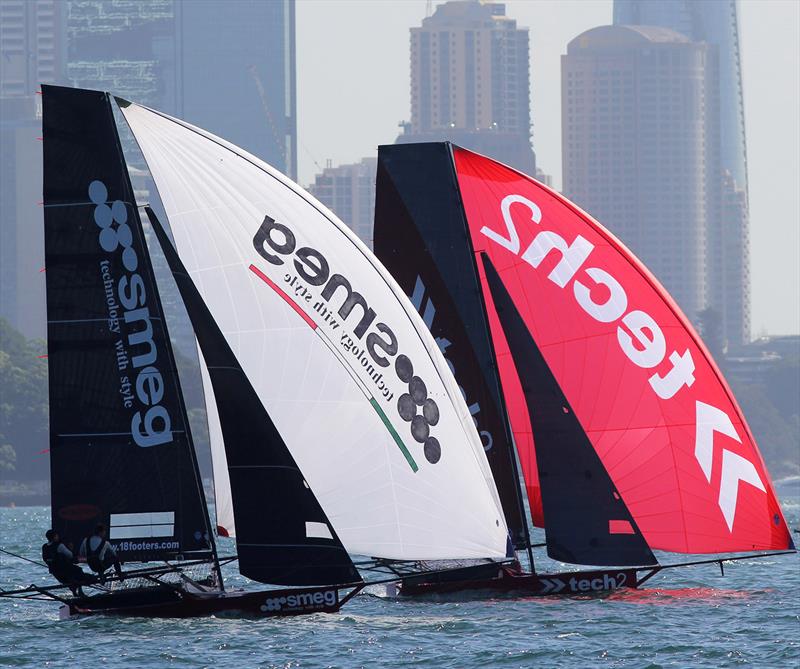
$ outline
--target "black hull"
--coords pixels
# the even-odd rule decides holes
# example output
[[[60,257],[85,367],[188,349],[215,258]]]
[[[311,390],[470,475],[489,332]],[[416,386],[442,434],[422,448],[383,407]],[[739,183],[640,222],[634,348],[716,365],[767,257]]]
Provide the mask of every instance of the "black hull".
[[[507,593],[513,592],[529,596],[570,596],[612,592],[621,588],[637,588],[641,582],[637,577],[637,569],[606,569],[594,571],[580,571],[549,574],[537,574],[525,573],[506,565],[479,565],[456,570],[440,576],[405,579],[399,584],[398,591],[401,596],[407,597],[461,593],[473,591]]]
[[[62,617],[93,615],[110,615],[132,617],[165,618],[185,618],[217,615],[222,616],[260,618],[337,612],[346,602],[362,589],[362,583],[348,587],[325,587],[253,591],[227,591],[193,592],[167,587],[149,587],[67,600],[61,611]]]

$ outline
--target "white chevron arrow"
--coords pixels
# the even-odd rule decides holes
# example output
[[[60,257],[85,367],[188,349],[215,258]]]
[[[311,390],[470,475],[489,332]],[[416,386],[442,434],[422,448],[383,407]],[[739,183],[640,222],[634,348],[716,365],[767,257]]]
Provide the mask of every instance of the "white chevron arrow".
[[[731,450],[722,448],[722,468],[718,503],[730,532],[732,532],[736,512],[739,484],[741,482],[747,483],[766,493],[765,486],[752,462]],[[696,400],[696,431],[695,456],[709,483],[711,482],[714,447],[714,433],[719,432],[740,443],[741,439],[728,415],[723,410]]]
[[[540,581],[544,586],[542,594],[558,593],[566,586],[565,582],[559,578],[546,578],[540,577]]]

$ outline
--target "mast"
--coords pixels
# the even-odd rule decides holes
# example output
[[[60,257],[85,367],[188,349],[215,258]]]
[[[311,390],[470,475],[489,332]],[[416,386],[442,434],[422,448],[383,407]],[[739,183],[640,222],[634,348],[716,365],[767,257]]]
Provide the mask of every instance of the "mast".
[[[209,543],[218,586],[224,591],[224,583],[209,515],[207,502],[200,472],[183,393],[169,333],[168,326],[147,243],[137,210],[136,218],[142,241],[143,261],[140,266],[148,273],[150,284],[153,288],[151,296],[155,303],[157,313],[161,315],[161,324],[165,343],[163,348],[168,361],[167,367],[170,371],[176,392],[175,396],[179,413],[182,417],[188,445],[188,456],[191,466],[198,498],[201,502],[202,513],[206,528],[205,539]],[[107,111],[110,116],[109,122],[114,128],[116,151],[120,164],[120,170],[126,176],[131,195],[133,196],[133,190],[129,180],[126,161],[113,115],[112,96],[108,92],[104,93]],[[137,206],[132,196],[131,205]]]
[[[523,498],[524,491],[521,485],[515,445],[508,418],[504,395],[501,388],[498,394],[501,414],[504,418],[503,423],[506,431],[509,448],[509,457],[514,475],[517,502],[520,514],[524,521],[523,528],[526,546],[526,550],[530,563],[531,572],[535,573],[535,566],[528,523],[528,518],[525,512]],[[452,146],[452,142],[446,142],[452,179],[459,203],[461,214],[460,218],[464,226],[464,232],[470,251],[474,276],[479,277],[477,262],[464,212],[464,207],[456,174]],[[500,379],[494,342],[491,335],[488,321],[486,317],[487,309],[482,291],[479,288],[478,293],[481,306],[483,333],[489,343],[492,367],[494,371],[496,382],[500,387]]]
[[[177,393],[177,399],[181,415],[185,417],[185,427],[188,441],[190,446],[189,455],[195,482],[197,493],[202,503],[203,514],[207,531],[207,540],[210,546],[216,580],[220,590],[225,590],[223,577],[215,540],[200,472],[199,465],[190,426],[179,374],[170,337],[166,318],[163,319],[163,328],[167,344],[165,348]],[[144,249],[147,259],[146,265],[153,286],[157,286],[155,275],[148,246],[145,239]],[[165,314],[159,290],[154,290],[154,297],[159,313]],[[119,154],[123,163],[123,167],[127,169],[118,133],[117,140]],[[110,113],[112,109],[110,93],[106,93]]]
[[[483,449],[482,458],[488,463],[514,547],[529,545],[526,519],[519,492],[519,481],[513,466],[513,449],[500,401],[500,388],[491,360],[490,341],[485,332],[485,317],[479,299],[480,285],[477,275],[469,270],[473,263],[464,230],[464,221],[448,148],[444,143],[380,146],[376,185],[375,252],[412,301],[443,353],[468,406],[472,420],[481,437]]]

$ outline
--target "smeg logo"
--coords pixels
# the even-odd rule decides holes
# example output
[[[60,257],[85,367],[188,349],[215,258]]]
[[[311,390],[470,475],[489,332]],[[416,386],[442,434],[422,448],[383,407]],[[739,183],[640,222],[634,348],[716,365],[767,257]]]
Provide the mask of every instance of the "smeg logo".
[[[412,436],[417,442],[423,444],[423,451],[426,458],[432,465],[438,462],[441,456],[441,447],[439,441],[434,437],[430,435],[430,428],[439,422],[439,408],[435,401],[427,396],[427,388],[422,378],[414,374],[413,364],[407,356],[400,354],[395,361],[395,370],[400,380],[408,384],[408,392],[401,395],[398,399],[397,407],[398,413],[403,420],[411,423],[410,427]],[[418,407],[422,409],[418,414]]]
[[[131,228],[127,224],[128,215],[125,203],[116,199],[111,205],[107,204],[108,194],[105,184],[98,180],[90,182],[88,193],[91,201],[95,204],[94,221],[101,230],[99,236],[99,242],[102,249],[109,253],[114,252],[119,246],[123,246],[122,255],[122,261],[126,270],[133,272],[138,268],[138,257],[133,247],[133,234]]]

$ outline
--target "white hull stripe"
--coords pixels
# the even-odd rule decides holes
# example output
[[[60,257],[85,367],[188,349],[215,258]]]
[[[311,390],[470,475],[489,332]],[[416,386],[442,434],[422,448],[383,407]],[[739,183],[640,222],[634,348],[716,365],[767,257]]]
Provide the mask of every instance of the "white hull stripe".
[[[326,523],[307,521],[305,524],[307,538],[318,538],[333,539],[330,529]]]
[[[146,512],[140,513],[110,514],[110,539],[118,539],[161,537],[170,537],[174,535],[174,512]]]

